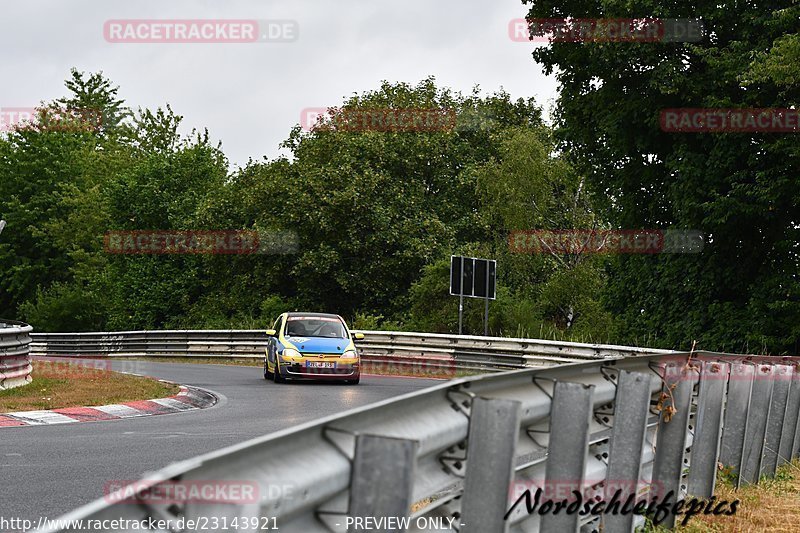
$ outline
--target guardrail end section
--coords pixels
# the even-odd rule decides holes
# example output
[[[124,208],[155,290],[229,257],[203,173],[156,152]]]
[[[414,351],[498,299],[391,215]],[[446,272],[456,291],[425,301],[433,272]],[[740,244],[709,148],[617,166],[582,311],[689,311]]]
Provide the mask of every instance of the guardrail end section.
[[[415,475],[418,443],[412,440],[393,438],[365,434],[357,436],[351,483],[350,500],[348,516],[354,519],[348,531],[357,531],[355,520],[360,517],[407,517],[410,513]]]

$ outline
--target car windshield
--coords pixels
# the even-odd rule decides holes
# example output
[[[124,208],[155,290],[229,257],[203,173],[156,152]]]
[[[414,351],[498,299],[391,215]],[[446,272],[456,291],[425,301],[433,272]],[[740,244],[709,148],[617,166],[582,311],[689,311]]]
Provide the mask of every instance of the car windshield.
[[[336,318],[314,317],[289,317],[287,322],[286,335],[293,337],[314,337],[337,338],[346,338],[346,331],[342,322]]]

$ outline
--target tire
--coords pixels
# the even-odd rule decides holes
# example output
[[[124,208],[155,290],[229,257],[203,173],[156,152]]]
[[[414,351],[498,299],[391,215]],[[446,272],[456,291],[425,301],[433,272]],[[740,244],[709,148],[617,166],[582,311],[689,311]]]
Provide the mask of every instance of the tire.
[[[359,384],[360,380],[360,374],[353,379],[347,380],[344,382],[349,385],[355,385]]]
[[[268,370],[268,366],[267,359],[265,356],[264,363],[264,379],[267,380],[273,380],[273,373]]]
[[[274,382],[278,384],[284,383],[286,382],[285,378],[281,377],[277,353],[276,356],[275,370],[273,374]]]

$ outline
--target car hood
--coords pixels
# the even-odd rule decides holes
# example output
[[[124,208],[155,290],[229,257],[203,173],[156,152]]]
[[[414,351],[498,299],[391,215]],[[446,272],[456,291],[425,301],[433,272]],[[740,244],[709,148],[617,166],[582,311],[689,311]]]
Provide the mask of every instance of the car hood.
[[[351,342],[349,339],[339,338],[303,337],[297,337],[287,336],[286,339],[302,353],[326,353],[341,354],[347,349]]]

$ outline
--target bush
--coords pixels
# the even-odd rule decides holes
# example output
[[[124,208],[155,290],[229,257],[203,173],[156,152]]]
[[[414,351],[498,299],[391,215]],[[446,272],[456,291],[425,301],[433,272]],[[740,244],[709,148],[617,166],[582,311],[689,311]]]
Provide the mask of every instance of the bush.
[[[74,332],[103,331],[106,325],[105,321],[106,311],[103,299],[85,287],[61,283],[55,283],[45,290],[38,289],[35,300],[24,302],[20,307],[20,313],[23,320],[33,325],[40,332]]]

